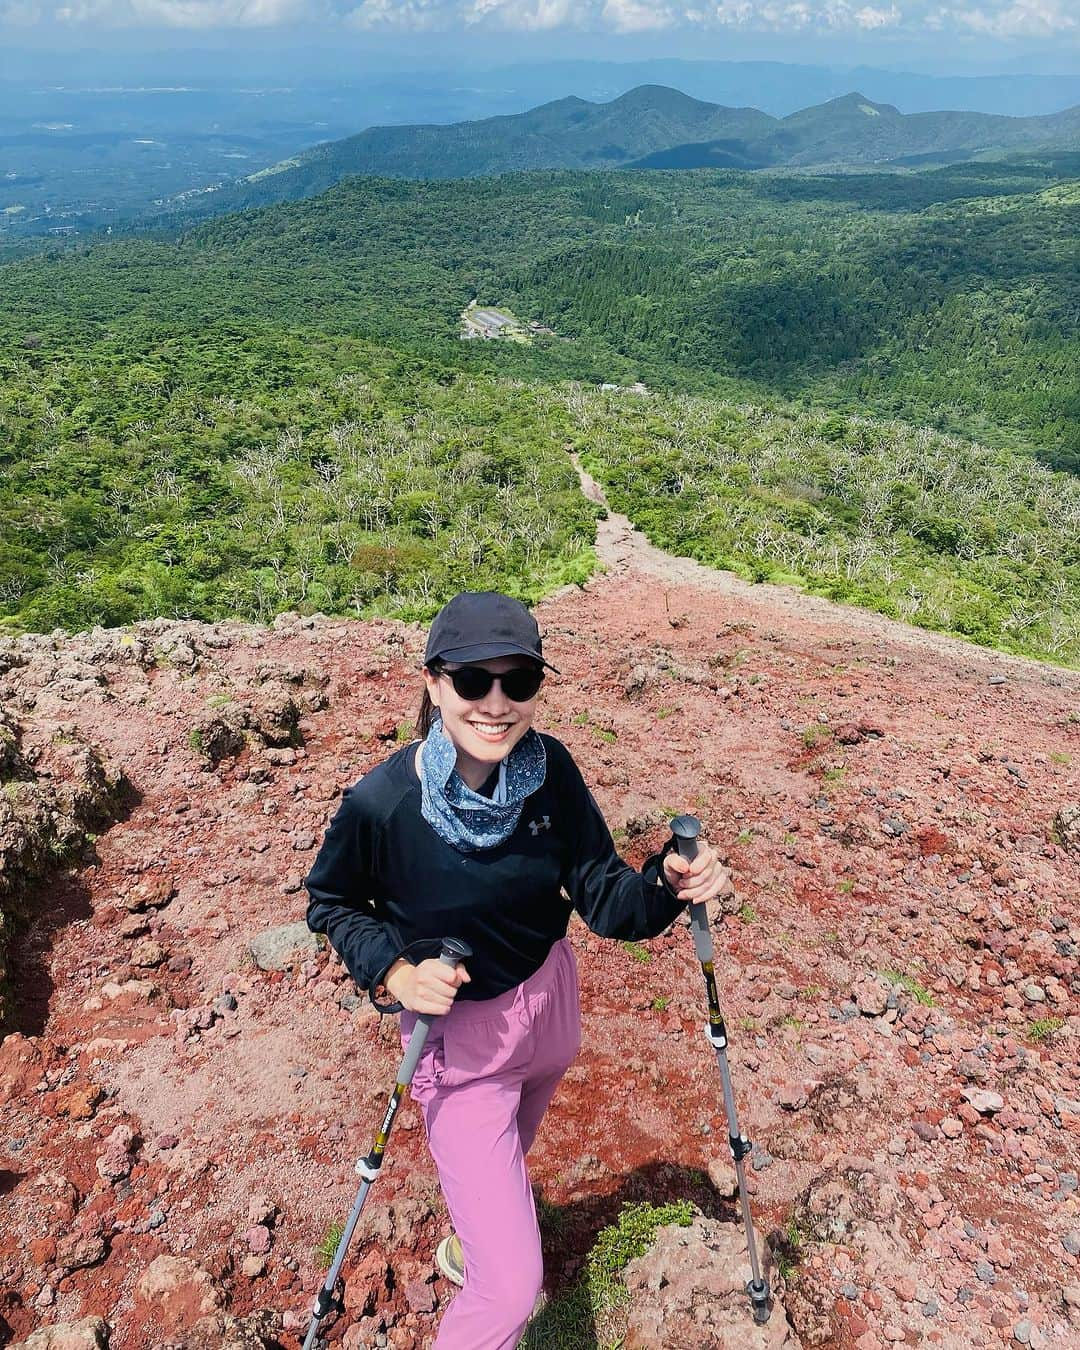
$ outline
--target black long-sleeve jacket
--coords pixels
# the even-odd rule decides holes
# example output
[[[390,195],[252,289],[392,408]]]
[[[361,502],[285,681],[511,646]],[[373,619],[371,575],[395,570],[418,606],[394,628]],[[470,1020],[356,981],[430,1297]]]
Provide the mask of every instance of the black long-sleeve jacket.
[[[544,784],[525,801],[518,826],[502,845],[465,854],[443,841],[421,816],[421,788],[415,769],[415,743],[395,753],[346,792],[305,883],[310,899],[306,920],[312,931],[325,933],[359,986],[373,989],[407,946],[413,959],[437,955],[441,938],[451,936],[467,941],[475,954],[466,964],[472,981],[459,989],[459,999],[490,999],[519,984],[540,968],[554,943],[564,936],[574,908],[596,934],[621,939],[651,938],[667,927],[684,907],[662,880],[661,854],[649,859],[640,874],[617,856],[610,832],[566,747],[546,734],[547,772]],[[410,948],[425,939],[431,948]]]

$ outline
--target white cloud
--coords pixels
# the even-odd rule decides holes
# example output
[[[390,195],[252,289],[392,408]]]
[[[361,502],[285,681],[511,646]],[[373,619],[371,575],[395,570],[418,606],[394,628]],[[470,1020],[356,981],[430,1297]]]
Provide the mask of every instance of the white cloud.
[[[359,29],[421,31],[442,27],[447,6],[439,0],[364,0],[358,7],[345,15],[346,22]]]
[[[523,31],[539,31],[575,27],[583,7],[578,0],[465,0],[459,7],[461,20],[468,24]]]
[[[680,17],[685,23],[692,15],[696,24],[713,29],[728,27],[750,28],[778,32],[791,32],[883,29],[903,25],[905,16],[895,3],[886,8],[867,4],[857,6],[849,0],[716,0],[703,11],[683,11]]]
[[[296,20],[311,12],[311,6],[303,0],[130,0],[130,7],[138,26],[159,26],[198,29],[207,29],[221,26],[236,27],[269,27]]]
[[[1080,20],[1077,16],[1076,0],[1010,0],[1006,4],[957,11],[954,17],[959,25],[985,35],[1008,38],[1025,37],[1051,37],[1070,31],[1080,31]]]
[[[868,5],[854,12],[853,18],[856,25],[861,28],[869,30],[898,26],[902,20],[902,15],[895,5],[890,5],[887,10]]]
[[[270,27],[325,13],[323,6],[310,0],[66,0],[53,9],[49,16],[66,25],[92,25],[102,27],[159,27],[181,29],[211,29],[225,27]],[[38,6],[38,15],[43,15],[44,7]]]
[[[602,24],[622,33],[639,32],[667,28],[681,21],[686,22],[686,13],[675,14],[665,5],[658,5],[647,0],[606,0],[600,15]]]
[[[324,24],[343,23],[360,29],[400,31],[539,31],[582,30],[629,34],[668,30],[721,32],[727,30],[785,33],[899,32],[912,36],[955,33],[998,39],[1080,37],[1080,0],[0,0],[0,23],[31,25],[55,20],[70,26],[160,26],[176,28],[265,27],[302,20]]]

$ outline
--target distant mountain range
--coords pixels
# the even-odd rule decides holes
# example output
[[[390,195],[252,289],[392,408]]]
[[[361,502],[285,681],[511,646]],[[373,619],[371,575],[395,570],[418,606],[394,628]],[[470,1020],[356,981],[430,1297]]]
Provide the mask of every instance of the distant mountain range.
[[[876,102],[892,103],[906,113],[952,109],[1016,116],[1047,115],[1080,102],[1080,69],[1073,74],[948,76],[886,70],[869,66],[829,67],[770,61],[695,61],[667,58],[632,61],[570,61],[533,63],[468,74],[469,88],[454,91],[476,97],[478,104],[456,116],[424,116],[415,120],[448,122],[517,111],[572,93],[593,101],[608,101],[640,85],[660,85],[678,89],[696,98],[729,106],[753,106],[779,118],[859,89]],[[496,107],[495,100],[501,93],[521,100]],[[381,122],[400,120],[382,115]]]
[[[1080,149],[1080,106],[1052,115],[1018,118],[971,112],[902,113],[892,105],[874,102],[856,92],[778,119],[754,108],[731,108],[700,101],[671,88],[647,84],[602,104],[570,96],[521,113],[453,124],[372,127],[354,136],[318,145],[271,168],[188,203],[200,215],[313,196],[352,175],[432,179],[482,176],[515,171],[564,168],[720,168],[913,166],[944,163],[1035,148]]]

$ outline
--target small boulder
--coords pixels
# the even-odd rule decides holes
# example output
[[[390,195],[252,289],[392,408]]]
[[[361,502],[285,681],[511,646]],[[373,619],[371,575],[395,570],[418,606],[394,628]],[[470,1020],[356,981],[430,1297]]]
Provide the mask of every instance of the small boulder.
[[[162,1254],[155,1259],[138,1280],[136,1290],[138,1297],[150,1305],[157,1323],[163,1331],[179,1331],[191,1328],[203,1318],[213,1315],[222,1307],[224,1300],[222,1292],[208,1272],[186,1257]]]
[[[153,876],[142,880],[123,896],[120,901],[121,906],[132,914],[140,913],[148,909],[158,910],[167,906],[176,894],[175,880],[167,876]]]
[[[290,693],[283,689],[270,689],[262,692],[252,707],[249,716],[249,723],[265,744],[278,747],[291,746],[300,739],[299,723],[302,710]]]
[[[250,942],[250,951],[257,966],[264,971],[283,970],[295,960],[312,956],[321,949],[318,940],[303,921],[278,926],[261,933]]]
[[[87,1120],[93,1117],[97,1107],[104,1098],[104,1090],[96,1084],[75,1084],[59,1091],[56,1098],[57,1114],[73,1120]]]
[[[30,1092],[43,1073],[46,1057],[42,1041],[34,1037],[27,1037],[17,1032],[12,1032],[0,1040],[0,1104],[17,1099]]]
[[[128,1177],[132,1171],[133,1161],[127,1150],[118,1145],[109,1144],[96,1161],[96,1170],[102,1179],[113,1184]]]
[[[1005,1104],[1002,1096],[995,1092],[982,1089],[974,1089],[968,1088],[961,1094],[975,1111],[983,1115],[993,1115],[1003,1110]]]
[[[746,1241],[741,1227],[698,1217],[688,1228],[670,1224],[660,1229],[649,1252],[629,1263],[622,1276],[629,1294],[625,1350],[685,1350],[692,1346],[738,1346],[740,1350],[796,1350],[798,1343],[782,1308],[776,1306],[768,1322],[760,1327],[752,1321],[745,1287]],[[774,1282],[773,1299],[777,1299],[774,1270],[765,1273]]]
[[[984,1083],[989,1078],[989,1070],[984,1060],[974,1053],[968,1052],[961,1056],[957,1067],[960,1074],[967,1082]]]
[[[38,1328],[25,1340],[14,1345],[11,1350],[109,1350],[108,1326],[99,1316],[89,1316],[75,1323],[59,1323]]]
[[[271,1245],[271,1232],[264,1224],[255,1224],[248,1228],[244,1234],[244,1241],[248,1251],[252,1254],[259,1255],[264,1255],[270,1251]]]
[[[101,1263],[108,1255],[108,1246],[100,1216],[80,1217],[74,1229],[62,1235],[57,1242],[54,1261],[61,1278],[65,1278],[76,1270],[91,1268]]]
[[[413,1312],[423,1314],[427,1314],[433,1312],[437,1306],[437,1296],[432,1284],[416,1278],[408,1283],[405,1290],[406,1301]]]
[[[279,1213],[279,1209],[276,1203],[263,1193],[257,1193],[250,1198],[247,1209],[247,1220],[250,1225],[264,1225],[268,1228],[272,1227]]]
[[[284,1320],[274,1311],[264,1310],[239,1317],[228,1314],[217,1314],[200,1319],[184,1338],[184,1350],[272,1350],[280,1344],[280,1336]]]
[[[881,1016],[886,1011],[888,1004],[888,990],[883,981],[876,979],[867,979],[857,986],[854,992],[854,1000],[860,1012],[868,1016]]]
[[[1062,806],[1055,816],[1053,824],[1055,833],[1063,845],[1071,852],[1080,853],[1080,803],[1071,803]]]
[[[162,964],[167,955],[163,947],[157,942],[149,938],[144,938],[134,943],[129,958],[132,965],[142,968],[154,968]]]
[[[206,712],[196,719],[189,735],[189,744],[194,751],[202,756],[209,766],[213,767],[225,760],[239,755],[246,745],[244,733],[248,720],[245,710],[236,704],[227,704],[219,708]]]

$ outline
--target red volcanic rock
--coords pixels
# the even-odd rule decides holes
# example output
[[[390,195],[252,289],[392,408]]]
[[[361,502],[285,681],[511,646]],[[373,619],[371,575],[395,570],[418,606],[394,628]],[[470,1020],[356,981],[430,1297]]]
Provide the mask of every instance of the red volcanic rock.
[[[0,1103],[25,1096],[34,1084],[40,1080],[43,1072],[49,1047],[43,1045],[35,1038],[29,1038],[14,1032],[0,1040]]]
[[[223,1293],[207,1271],[188,1258],[162,1254],[157,1257],[138,1279],[135,1294],[149,1306],[150,1314],[163,1331],[173,1333],[192,1328],[201,1319],[217,1311],[224,1302]]]
[[[96,1084],[81,1084],[59,1091],[56,1096],[56,1110],[58,1115],[67,1117],[72,1120],[87,1120],[93,1117],[97,1107],[104,1098],[104,1090]]]
[[[74,1323],[59,1323],[39,1328],[24,1341],[13,1347],[12,1350],[108,1350],[109,1344],[108,1325],[101,1317],[92,1315]]]
[[[269,1229],[260,1223],[248,1228],[244,1235],[244,1239],[247,1250],[252,1254],[261,1255],[268,1253],[271,1247],[271,1234]]]
[[[437,1295],[431,1283],[427,1281],[417,1279],[409,1282],[405,1290],[405,1297],[409,1307],[416,1313],[426,1314],[432,1312],[437,1306]]]
[[[776,1309],[764,1327],[752,1322],[745,1286],[745,1239],[740,1228],[701,1218],[686,1228],[671,1225],[660,1229],[650,1251],[629,1263],[622,1276],[630,1298],[627,1333],[623,1343],[627,1350],[685,1350],[688,1346],[737,1344],[747,1350],[796,1350],[798,1343],[781,1307]],[[773,1297],[778,1300],[779,1290],[774,1286]]]

